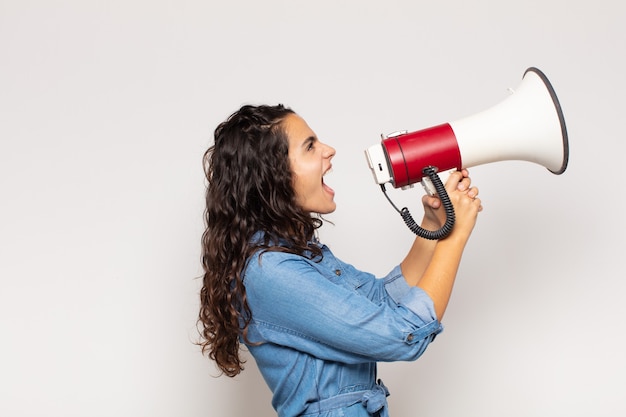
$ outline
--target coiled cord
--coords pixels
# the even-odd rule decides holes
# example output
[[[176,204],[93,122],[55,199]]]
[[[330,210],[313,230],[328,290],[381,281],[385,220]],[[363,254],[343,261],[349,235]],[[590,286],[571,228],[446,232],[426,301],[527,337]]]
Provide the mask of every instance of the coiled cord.
[[[423,169],[423,174],[429,177],[440,199],[446,215],[446,220],[444,224],[440,229],[433,231],[425,229],[418,225],[406,207],[401,210],[399,210],[387,195],[383,184],[381,186],[386,198],[390,203],[400,214],[408,228],[416,235],[429,240],[437,240],[442,239],[449,235],[455,223],[455,215],[453,206],[449,197],[441,180],[437,174],[437,168],[430,166]]]

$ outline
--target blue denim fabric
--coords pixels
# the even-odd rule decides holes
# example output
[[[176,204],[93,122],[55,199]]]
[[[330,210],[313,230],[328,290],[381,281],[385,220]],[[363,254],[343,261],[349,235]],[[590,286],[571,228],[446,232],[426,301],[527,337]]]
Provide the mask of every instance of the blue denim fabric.
[[[326,245],[320,245],[324,257],[320,263],[297,255],[275,252],[258,253],[250,259],[244,275],[247,299],[252,312],[252,319],[248,331],[248,347],[273,395],[272,404],[280,417],[308,416],[345,417],[388,416],[386,397],[389,393],[381,382],[376,382],[376,363],[380,361],[411,361],[417,359],[425,350],[428,345],[443,328],[436,318],[432,301],[420,288],[408,286],[398,265],[384,279],[378,279],[372,274],[360,271],[336,258]]]

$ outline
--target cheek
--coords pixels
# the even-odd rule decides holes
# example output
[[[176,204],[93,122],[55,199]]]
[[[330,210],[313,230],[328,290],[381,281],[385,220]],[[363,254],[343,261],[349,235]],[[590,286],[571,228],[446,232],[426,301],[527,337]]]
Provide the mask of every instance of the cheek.
[[[311,193],[314,189],[314,184],[309,177],[294,175],[294,190],[297,196],[302,199],[306,199]]]
[[[311,175],[306,175],[300,171],[299,175],[294,173],[294,186],[293,186],[297,201],[302,207],[308,210],[313,208],[307,206],[313,201],[317,200],[321,187],[318,177]]]
[[[315,176],[316,178],[314,167],[310,164],[303,163],[301,162],[291,164],[291,169],[295,184],[302,188],[308,187],[308,184],[312,184],[314,181]]]

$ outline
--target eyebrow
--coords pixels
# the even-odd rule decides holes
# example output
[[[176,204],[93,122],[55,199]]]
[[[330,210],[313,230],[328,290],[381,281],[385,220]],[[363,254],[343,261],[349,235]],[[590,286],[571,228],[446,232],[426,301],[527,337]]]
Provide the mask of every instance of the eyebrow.
[[[309,144],[314,143],[318,140],[317,137],[313,136],[311,136],[304,140],[301,146],[303,147],[307,147]]]

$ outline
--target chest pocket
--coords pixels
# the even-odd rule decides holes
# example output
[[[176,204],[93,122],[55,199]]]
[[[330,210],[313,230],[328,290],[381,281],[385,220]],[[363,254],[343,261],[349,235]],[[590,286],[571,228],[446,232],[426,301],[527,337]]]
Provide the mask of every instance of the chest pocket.
[[[337,285],[339,285],[351,291],[356,291],[362,284],[356,275],[345,269],[339,264],[335,262],[323,262],[321,264],[317,264],[316,267],[320,273],[327,279]]]

